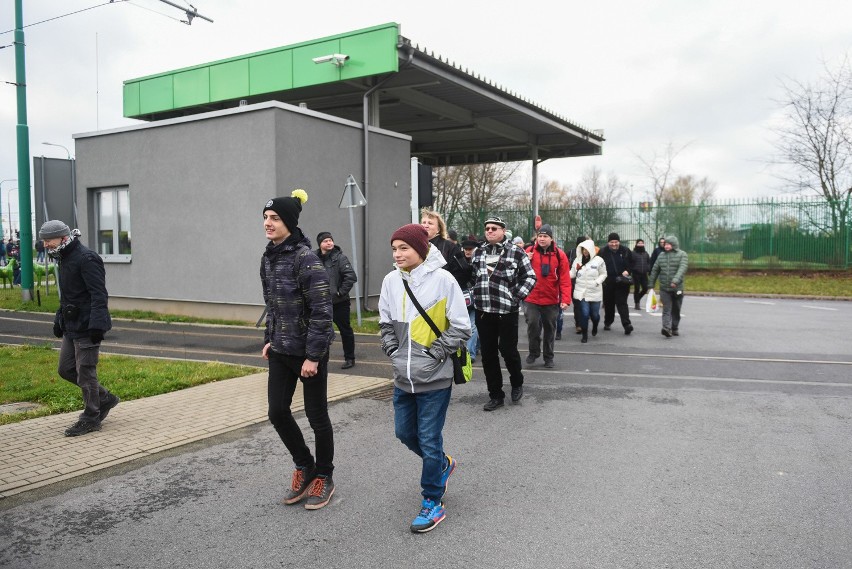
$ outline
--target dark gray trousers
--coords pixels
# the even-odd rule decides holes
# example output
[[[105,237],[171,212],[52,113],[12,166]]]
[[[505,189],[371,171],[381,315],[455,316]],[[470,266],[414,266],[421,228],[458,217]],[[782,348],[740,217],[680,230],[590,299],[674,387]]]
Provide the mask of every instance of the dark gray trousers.
[[[560,309],[558,304],[550,305],[539,305],[525,302],[524,311],[527,328],[529,348],[529,353],[537,358],[543,353],[545,361],[552,361],[554,357],[554,342],[557,319]]]
[[[99,384],[97,374],[100,343],[93,343],[88,337],[71,339],[67,335],[63,337],[59,358],[58,373],[64,379],[81,387],[84,406],[84,410],[79,419],[98,422],[100,418],[100,408],[101,402],[106,402],[110,397],[109,392]]]

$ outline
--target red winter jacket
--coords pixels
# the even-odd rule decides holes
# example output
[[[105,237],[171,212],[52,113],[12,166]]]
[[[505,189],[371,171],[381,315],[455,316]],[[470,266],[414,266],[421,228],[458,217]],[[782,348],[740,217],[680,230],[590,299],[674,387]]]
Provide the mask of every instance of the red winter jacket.
[[[525,300],[535,305],[553,305],[562,302],[570,304],[572,300],[572,291],[570,273],[570,264],[566,254],[553,243],[546,253],[536,244],[526,248],[527,252],[533,251],[531,263],[537,278],[535,286]],[[544,276],[541,271],[543,265],[550,265],[549,275]]]

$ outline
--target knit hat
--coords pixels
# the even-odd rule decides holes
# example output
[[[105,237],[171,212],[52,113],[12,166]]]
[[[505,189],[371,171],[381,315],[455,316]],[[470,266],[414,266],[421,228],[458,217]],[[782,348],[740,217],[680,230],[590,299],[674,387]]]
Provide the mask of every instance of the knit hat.
[[[511,241],[516,245],[523,245],[524,242],[522,237],[518,236],[517,236]]]
[[[450,229],[447,231],[448,237],[449,239],[453,241],[458,241],[458,234],[456,230],[454,229]]]
[[[611,241],[616,240],[620,241],[620,238],[618,234],[619,233],[613,232],[611,233],[610,233],[607,239],[607,241]]]
[[[553,238],[553,231],[551,225],[547,224],[543,224],[538,230],[537,234],[545,234],[552,238]]]
[[[325,231],[318,233],[316,241],[317,245],[320,245],[324,240],[330,238],[334,239],[333,238],[331,233],[326,231]]]
[[[291,193],[291,197],[278,197],[270,199],[266,204],[263,211],[271,210],[278,214],[281,219],[292,234],[298,225],[299,216],[302,210],[302,204],[308,200],[308,195],[303,189],[296,189]]]
[[[461,245],[463,249],[472,249],[478,247],[479,243],[476,239],[469,238],[462,241]]]
[[[484,225],[492,224],[500,226],[502,228],[506,229],[506,222],[501,218],[497,216],[491,216],[486,219]]]
[[[420,224],[408,224],[401,227],[394,232],[391,237],[391,244],[396,240],[402,240],[410,246],[425,260],[428,255],[430,244],[427,231]]]
[[[45,222],[39,230],[39,239],[52,239],[61,237],[70,236],[71,232],[70,228],[63,222],[58,220],[51,220]]]

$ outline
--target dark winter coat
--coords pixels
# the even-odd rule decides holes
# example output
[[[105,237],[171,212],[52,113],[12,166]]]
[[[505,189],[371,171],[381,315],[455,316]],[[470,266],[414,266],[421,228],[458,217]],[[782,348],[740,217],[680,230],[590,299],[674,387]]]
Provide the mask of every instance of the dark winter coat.
[[[347,257],[342,252],[339,246],[335,245],[333,249],[327,254],[323,255],[321,249],[317,249],[316,253],[322,262],[329,277],[329,287],[332,297],[332,303],[335,304],[349,300],[349,294],[352,288],[357,281],[357,276],[353,267]]]
[[[310,248],[310,242],[297,227],[293,234],[279,245],[269,243],[263,255],[260,270],[264,301],[267,307],[265,343],[271,343],[271,349],[278,354],[303,357],[316,363],[326,356],[334,336],[332,325],[332,306],[328,275],[321,261]]]
[[[618,249],[615,252],[608,247],[602,247],[598,254],[606,263],[607,273],[606,286],[615,286],[617,276],[623,275],[624,270],[631,274],[633,267],[633,255],[629,248],[620,244]]]
[[[648,254],[644,247],[640,252],[635,249],[632,251],[633,259],[633,274],[648,274],[650,271],[650,259]]]
[[[472,274],[472,270],[470,265],[461,248],[458,244],[443,238],[439,234],[430,240],[441,253],[447,263],[443,268],[451,273],[458,283],[461,289],[465,290]]]
[[[105,332],[111,329],[111,320],[108,309],[108,295],[105,284],[105,272],[103,262],[99,255],[86,247],[78,239],[74,239],[62,249],[58,260],[59,284],[61,299],[59,308],[55,316],[54,323],[59,325],[67,338],[74,339],[90,336],[90,330],[100,330]]]

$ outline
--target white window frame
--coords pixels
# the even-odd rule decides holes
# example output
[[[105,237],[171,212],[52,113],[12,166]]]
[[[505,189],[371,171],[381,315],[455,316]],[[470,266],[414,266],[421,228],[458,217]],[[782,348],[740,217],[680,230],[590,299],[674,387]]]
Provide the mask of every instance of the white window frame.
[[[105,262],[122,263],[130,263],[132,255],[116,253],[105,254],[100,251],[100,208],[101,202],[100,195],[106,193],[112,193],[113,197],[112,201],[113,205],[111,214],[115,222],[116,226],[113,230],[113,235],[112,239],[113,251],[119,251],[121,228],[119,214],[119,203],[118,194],[121,192],[127,192],[128,208],[128,223],[130,220],[130,192],[128,186],[119,186],[117,187],[112,187],[93,189],[91,193],[93,208],[93,222],[94,230],[93,232],[96,251]]]

